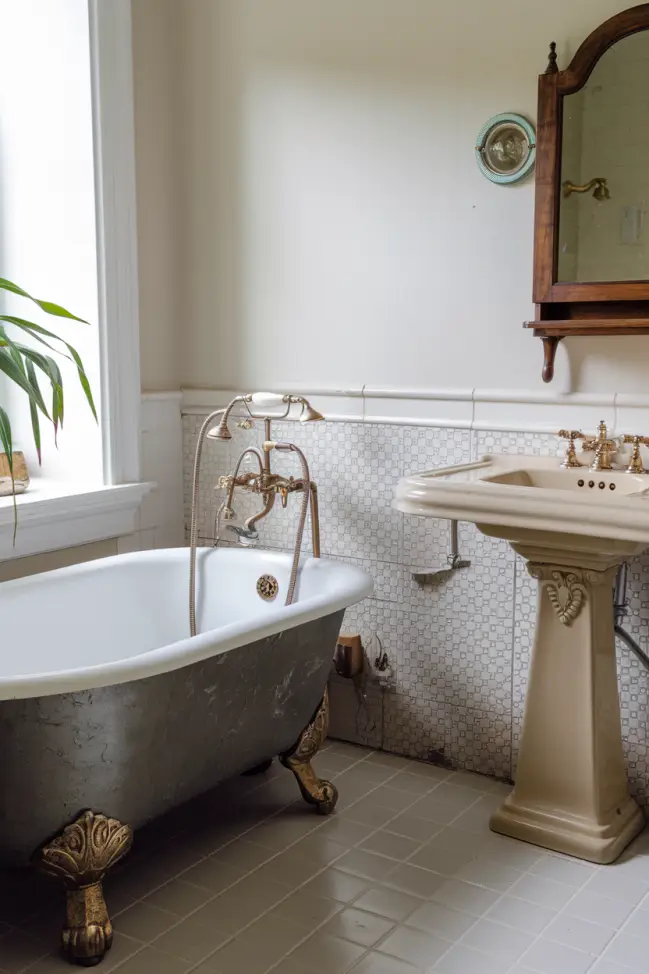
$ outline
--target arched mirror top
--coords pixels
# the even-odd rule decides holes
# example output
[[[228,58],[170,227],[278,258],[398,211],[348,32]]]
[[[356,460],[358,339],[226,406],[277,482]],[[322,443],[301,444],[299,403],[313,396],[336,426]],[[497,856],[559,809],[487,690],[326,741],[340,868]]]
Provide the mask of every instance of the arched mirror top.
[[[556,75],[556,88],[559,95],[567,95],[578,91],[584,86],[601,57],[614,45],[625,38],[642,31],[649,30],[649,3],[644,3],[621,12],[608,19],[597,28],[583,41],[566,69],[560,72],[557,64],[556,43],[550,44],[550,53],[546,75]]]

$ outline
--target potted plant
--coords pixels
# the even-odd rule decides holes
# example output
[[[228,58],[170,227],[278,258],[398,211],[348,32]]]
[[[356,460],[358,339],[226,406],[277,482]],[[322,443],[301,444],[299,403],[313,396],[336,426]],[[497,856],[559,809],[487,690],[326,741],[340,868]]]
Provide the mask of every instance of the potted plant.
[[[40,415],[53,425],[55,441],[64,419],[64,395],[62,374],[54,356],[67,358],[74,363],[80,382],[93,415],[97,420],[97,414],[89,382],[81,359],[74,347],[55,333],[32,321],[11,315],[0,314],[0,370],[28,396],[34,445],[41,463],[41,440]],[[16,515],[14,447],[10,420],[6,410],[0,404],[0,442],[5,452],[14,498],[14,538],[17,521]],[[48,315],[88,324],[57,304],[35,298],[13,282],[0,278],[0,289],[30,300]],[[27,345],[15,340],[8,334],[6,326],[12,326],[25,334],[37,344]],[[40,386],[43,379],[49,388],[51,406],[47,405]]]

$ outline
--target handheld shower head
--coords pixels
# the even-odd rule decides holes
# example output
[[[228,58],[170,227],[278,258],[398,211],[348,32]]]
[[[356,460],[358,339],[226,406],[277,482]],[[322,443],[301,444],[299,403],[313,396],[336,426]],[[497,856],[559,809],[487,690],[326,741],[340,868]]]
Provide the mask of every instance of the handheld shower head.
[[[239,541],[242,545],[249,545],[255,543],[259,538],[259,533],[255,527],[249,527],[245,525],[243,527],[235,525],[228,525],[228,530],[236,534]]]

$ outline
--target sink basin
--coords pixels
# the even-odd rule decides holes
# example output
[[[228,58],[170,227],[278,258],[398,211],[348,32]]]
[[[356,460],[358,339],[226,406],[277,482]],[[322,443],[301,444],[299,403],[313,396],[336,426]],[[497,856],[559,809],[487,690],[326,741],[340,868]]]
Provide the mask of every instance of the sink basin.
[[[506,454],[490,454],[476,462],[428,471],[404,478],[397,487],[395,507],[406,513],[471,521],[486,526],[501,526],[502,532],[490,530],[484,532],[515,540],[511,528],[573,534],[639,543],[639,548],[632,544],[627,554],[633,554],[649,546],[649,476],[630,474],[620,471],[593,472],[586,467],[575,469],[561,469],[557,458]]]
[[[628,792],[622,744],[611,592],[620,563],[649,547],[649,475],[628,474],[621,470],[594,472],[587,467],[562,469],[558,458],[493,453],[476,462],[424,472],[407,477],[398,484],[394,506],[406,514],[471,521],[485,534],[505,539],[526,559],[528,571],[538,582],[537,620],[515,788],[491,820],[492,830],[601,864],[613,861],[645,825],[641,811]]]

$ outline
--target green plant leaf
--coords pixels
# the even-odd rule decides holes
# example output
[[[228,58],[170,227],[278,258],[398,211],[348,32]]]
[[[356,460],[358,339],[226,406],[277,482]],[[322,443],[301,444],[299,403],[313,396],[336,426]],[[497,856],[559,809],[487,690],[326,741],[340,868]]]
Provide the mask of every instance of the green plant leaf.
[[[85,320],[74,315],[61,306],[52,302],[42,300],[36,298],[20,287],[7,279],[0,278],[0,289],[27,298],[48,314],[73,320],[86,324],[89,323]]]
[[[30,404],[32,403],[40,409],[48,419],[50,418],[33,370],[26,369],[28,363],[31,358],[44,371],[50,381],[52,381],[48,372],[45,357],[26,346],[11,341],[6,334],[4,328],[0,327],[0,339],[6,346],[16,366],[20,369],[32,390],[34,398],[30,398]],[[23,354],[27,361],[23,363]],[[31,380],[34,375],[34,381]]]
[[[16,364],[13,360],[10,352],[7,347],[0,347],[0,371],[4,372],[14,383],[24,390],[32,401],[38,396],[31,386],[25,374]]]
[[[10,420],[5,410],[0,406],[0,441],[7,456],[8,463],[12,484],[13,511],[14,517],[13,546],[15,546],[17,527],[17,508],[15,488],[13,452],[13,444]]]
[[[95,420],[99,421],[90,385],[82,360],[75,348],[69,343],[52,332],[30,321],[12,316],[0,315],[0,320],[13,324],[25,331],[54,352],[74,361],[78,374],[79,380]],[[40,336],[45,335],[52,339],[61,342],[68,350],[70,356],[56,349]]]
[[[37,453],[39,465],[42,465],[41,440],[40,423],[38,413],[38,409],[34,400],[29,401],[33,438]],[[25,368],[30,382],[34,388],[38,390],[40,395],[40,389],[37,377],[33,363],[29,359],[25,361]]]

